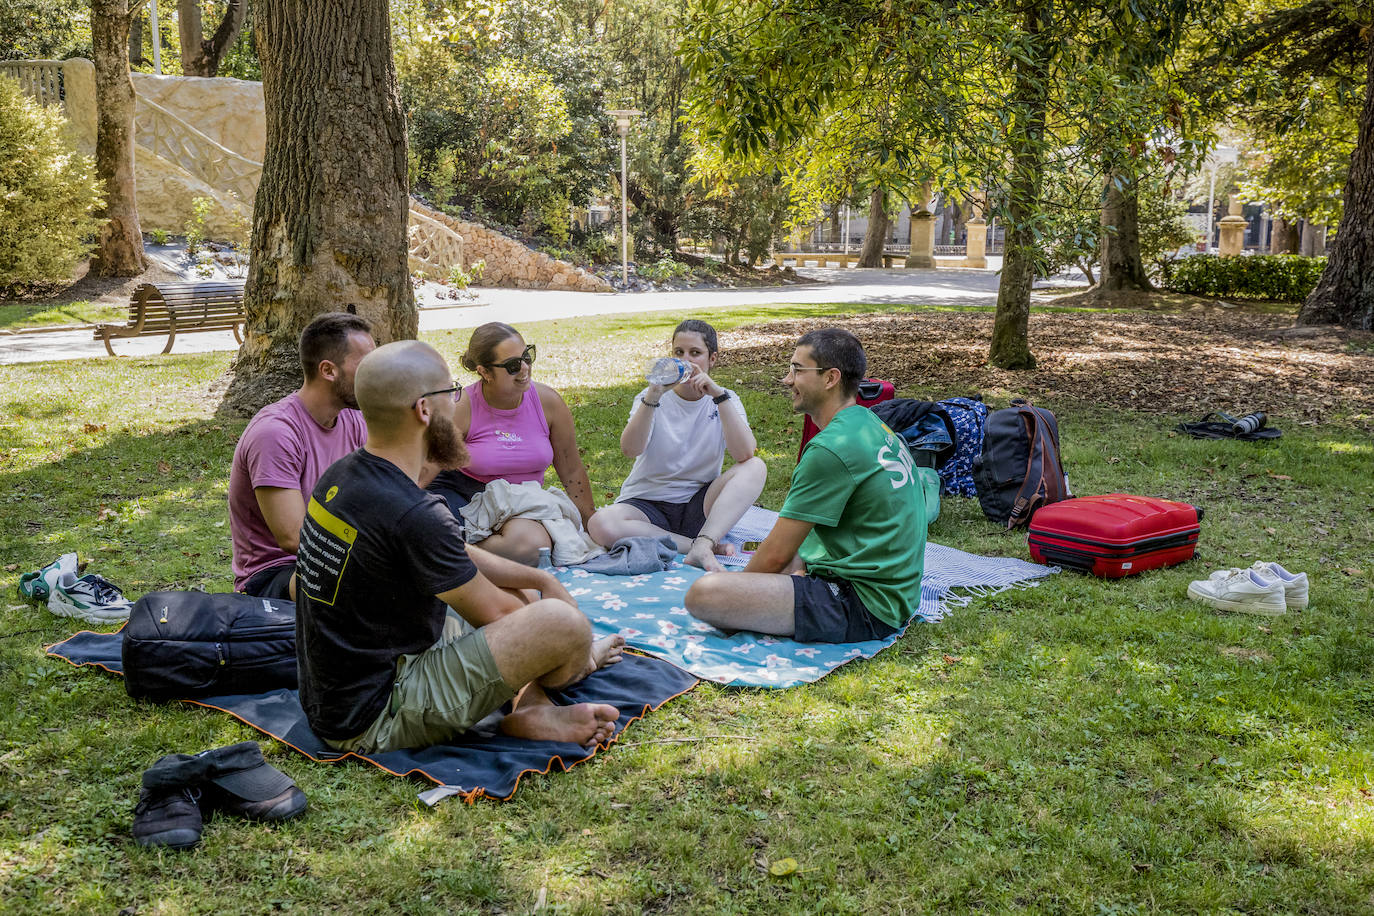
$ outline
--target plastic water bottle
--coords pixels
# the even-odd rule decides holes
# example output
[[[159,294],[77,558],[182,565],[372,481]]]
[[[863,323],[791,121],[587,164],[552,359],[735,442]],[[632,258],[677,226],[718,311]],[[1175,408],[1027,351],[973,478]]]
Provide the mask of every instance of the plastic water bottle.
[[[1263,412],[1255,412],[1239,419],[1234,423],[1232,428],[1235,435],[1246,435],[1252,433],[1266,425],[1267,421],[1267,415]]]
[[[553,566],[551,559],[551,549],[546,547],[540,547],[538,553],[537,568],[543,570],[551,570]]]
[[[674,357],[664,357],[652,360],[647,364],[644,378],[651,384],[666,386],[677,385],[689,372],[689,365],[682,360]]]

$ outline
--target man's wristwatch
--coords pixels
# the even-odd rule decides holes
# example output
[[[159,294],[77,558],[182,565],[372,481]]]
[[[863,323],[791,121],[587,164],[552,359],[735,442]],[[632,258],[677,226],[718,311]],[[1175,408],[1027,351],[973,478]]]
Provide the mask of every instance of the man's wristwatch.
[[[727,390],[721,394],[712,398],[713,403],[720,404],[731,398],[731,393]]]

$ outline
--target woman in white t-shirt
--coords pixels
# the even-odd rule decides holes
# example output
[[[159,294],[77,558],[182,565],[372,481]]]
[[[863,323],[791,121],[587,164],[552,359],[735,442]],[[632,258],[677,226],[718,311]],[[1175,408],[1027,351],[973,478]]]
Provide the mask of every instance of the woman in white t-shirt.
[[[615,504],[596,511],[588,525],[589,534],[607,548],[621,538],[671,535],[687,563],[718,572],[722,568],[714,556],[721,540],[761,494],[766,478],[766,465],[755,455],[756,443],[739,396],[716,383],[709,375],[718,358],[716,330],[704,321],[688,319],[676,327],[672,342],[672,355],[688,364],[689,374],[674,386],[649,385],[636,397],[620,441],[623,454],[636,459]],[[727,448],[735,464],[722,474],[723,459]]]

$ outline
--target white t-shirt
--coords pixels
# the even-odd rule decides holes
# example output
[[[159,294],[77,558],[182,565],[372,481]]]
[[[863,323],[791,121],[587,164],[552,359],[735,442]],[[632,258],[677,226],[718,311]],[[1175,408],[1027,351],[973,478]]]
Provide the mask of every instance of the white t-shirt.
[[[732,390],[726,389],[730,397],[717,406],[708,395],[694,401],[684,400],[671,389],[665,392],[657,408],[645,407],[640,399],[649,391],[646,387],[635,399],[630,414],[631,419],[638,410],[649,410],[653,413],[650,433],[645,450],[637,457],[616,501],[639,498],[676,503],[686,502],[697,490],[720,476],[725,452],[725,439],[719,413],[722,409],[735,411],[746,424],[748,419],[741,401]]]

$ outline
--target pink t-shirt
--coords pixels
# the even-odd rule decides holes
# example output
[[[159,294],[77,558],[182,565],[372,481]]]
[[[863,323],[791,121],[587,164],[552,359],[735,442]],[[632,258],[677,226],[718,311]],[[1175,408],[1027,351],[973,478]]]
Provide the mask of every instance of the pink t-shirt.
[[[553,460],[553,449],[549,434],[549,426],[536,388],[532,383],[518,407],[508,410],[493,408],[483,399],[480,380],[463,389],[471,404],[471,421],[465,442],[471,458],[470,463],[462,469],[465,474],[483,483],[500,478],[512,483],[536,481],[543,485],[545,472]]]
[[[331,464],[366,443],[366,428],[360,410],[341,409],[333,428],[322,428],[310,414],[296,392],[261,409],[248,424],[237,445],[232,462],[228,500],[233,551],[232,567],[236,589],[241,589],[249,577],[258,572],[296,559],[281,549],[261,513],[254,491],[256,487],[297,488],[306,502],[320,477]]]

